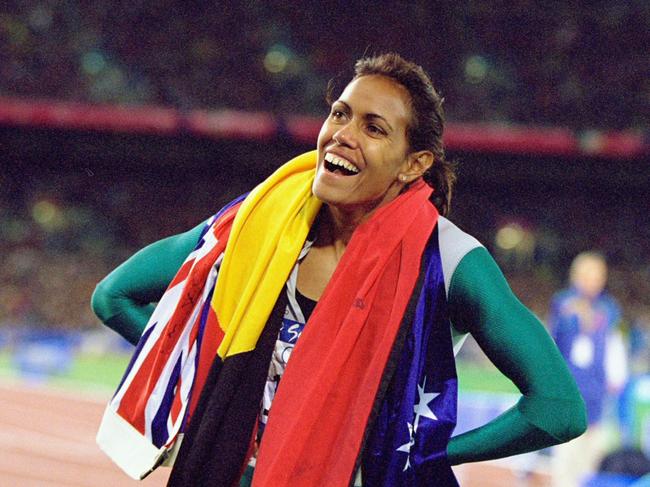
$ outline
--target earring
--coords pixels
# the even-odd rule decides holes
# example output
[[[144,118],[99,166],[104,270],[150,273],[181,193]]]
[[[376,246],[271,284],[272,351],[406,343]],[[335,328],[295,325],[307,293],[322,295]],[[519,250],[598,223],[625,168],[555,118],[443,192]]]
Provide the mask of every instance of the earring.
[[[399,175],[399,179],[401,182],[405,182],[406,180],[406,176],[402,174]]]

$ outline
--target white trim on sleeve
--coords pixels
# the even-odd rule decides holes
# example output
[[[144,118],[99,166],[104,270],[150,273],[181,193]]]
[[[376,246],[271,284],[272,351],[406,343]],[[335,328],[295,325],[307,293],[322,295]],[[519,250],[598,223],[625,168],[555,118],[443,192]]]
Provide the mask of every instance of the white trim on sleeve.
[[[473,249],[483,246],[477,239],[463,231],[450,221],[443,217],[439,217],[438,222],[438,234],[440,254],[443,271],[446,295],[448,296],[451,280],[456,269],[463,257]]]

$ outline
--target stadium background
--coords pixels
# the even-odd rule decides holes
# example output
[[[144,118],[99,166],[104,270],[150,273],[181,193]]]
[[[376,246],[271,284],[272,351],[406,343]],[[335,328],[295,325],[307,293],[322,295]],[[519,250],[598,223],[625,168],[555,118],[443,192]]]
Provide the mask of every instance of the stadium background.
[[[363,54],[394,50],[423,64],[446,99],[448,155],[458,162],[459,180],[450,218],[489,247],[520,299],[544,321],[551,295],[565,283],[567,267],[575,253],[594,247],[605,252],[611,265],[610,290],[622,303],[633,373],[631,384],[640,389],[649,370],[648,337],[650,330],[650,221],[647,202],[650,189],[647,130],[650,111],[649,4],[643,1],[507,2],[311,3],[267,2],[131,2],[96,0],[82,3],[27,0],[0,5],[0,368],[3,392],[0,478],[12,479],[11,485],[132,485],[94,449],[92,438],[103,406],[128,359],[129,347],[100,325],[87,305],[95,284],[113,267],[145,244],[196,225],[231,198],[246,191],[289,157],[313,147],[319,124],[327,111],[323,96],[329,79],[346,82],[354,60]],[[469,342],[460,359],[462,429],[482,421],[512,403],[512,388]],[[499,485],[547,485],[546,454],[469,467],[459,475],[465,485],[485,485],[487,475]],[[648,398],[638,393],[620,415],[613,397],[610,416],[612,448],[626,440],[648,451]],[[43,468],[27,467],[29,458]]]

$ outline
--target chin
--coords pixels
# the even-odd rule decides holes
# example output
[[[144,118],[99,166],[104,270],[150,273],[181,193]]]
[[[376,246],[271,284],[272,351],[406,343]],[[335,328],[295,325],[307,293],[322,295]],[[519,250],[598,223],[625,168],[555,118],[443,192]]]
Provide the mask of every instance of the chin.
[[[330,205],[335,205],[338,199],[334,193],[336,193],[328,188],[324,188],[320,185],[315,182],[312,188],[314,196],[324,203]]]

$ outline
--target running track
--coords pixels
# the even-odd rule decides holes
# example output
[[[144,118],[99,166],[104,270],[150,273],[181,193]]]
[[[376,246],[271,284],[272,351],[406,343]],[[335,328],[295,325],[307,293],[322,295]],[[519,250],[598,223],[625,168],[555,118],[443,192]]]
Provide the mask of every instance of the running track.
[[[34,386],[3,380],[0,383],[0,487],[151,487],[164,486],[169,472],[168,468],[160,468],[142,482],[130,479],[99,450],[93,440],[109,394],[75,394],[42,386]],[[546,478],[538,476],[527,482],[519,481],[507,468],[489,463],[462,466],[455,470],[462,487],[545,487],[548,483]]]

